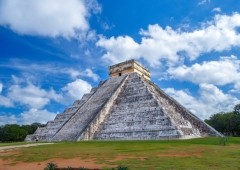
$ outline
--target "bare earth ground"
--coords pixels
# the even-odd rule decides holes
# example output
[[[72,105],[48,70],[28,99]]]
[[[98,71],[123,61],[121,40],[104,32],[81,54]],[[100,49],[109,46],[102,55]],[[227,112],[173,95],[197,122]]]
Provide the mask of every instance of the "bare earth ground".
[[[35,164],[37,163],[32,163],[32,165],[31,165],[28,163],[23,163],[15,164],[14,166],[13,162],[10,161],[12,160],[4,160],[0,159],[0,170],[28,170],[33,169],[37,170],[40,169],[44,169],[45,166],[46,168],[46,164],[43,164],[41,167],[41,163]],[[5,155],[3,156],[18,154],[17,149],[27,147],[38,146],[43,145],[52,144],[54,143],[36,143],[34,144],[19,145],[11,146],[6,146],[0,147],[0,155]]]
[[[43,170],[49,162],[51,162],[55,163],[60,167],[66,167],[70,166],[75,168],[79,168],[79,164],[82,167],[86,167],[92,169],[100,169],[104,167],[108,167],[110,168],[111,166],[103,164],[96,163],[96,160],[93,158],[85,158],[83,159],[79,157],[75,157],[75,158],[68,159],[58,158],[50,159],[46,161],[38,162],[17,162],[13,160],[9,159],[5,160],[4,159],[0,159],[0,170]],[[30,145],[18,146],[4,147],[4,150],[2,146],[0,149],[0,153],[2,156],[6,156],[15,155],[19,153],[17,148],[24,147],[36,146],[40,144],[28,144]],[[181,152],[183,153],[162,154],[157,155],[157,157],[201,157],[203,150],[199,150],[192,153],[187,153]],[[135,158],[140,160],[143,161],[148,158],[140,156],[117,155],[119,156],[112,158],[111,162],[118,161],[126,159]]]
[[[17,163],[14,161],[9,159],[7,160],[0,159],[0,170],[43,170],[49,162],[51,162],[55,163],[60,167],[69,167],[67,166],[71,165],[71,167],[79,167],[80,164],[83,167],[87,167],[92,169],[96,168],[97,169],[101,168],[106,165],[103,164],[101,165],[94,163],[95,160],[93,159],[86,159],[82,160],[81,158],[63,159],[59,158],[54,158],[56,159],[50,159],[46,161],[40,162],[17,162]],[[17,151],[19,148],[37,146],[41,145],[54,144],[52,143],[38,143],[34,144],[30,144],[13,146],[8,146],[0,147],[0,155],[5,156],[11,155],[18,154],[18,151]]]
[[[68,167],[70,164],[72,168],[73,167],[79,168],[79,164],[80,165],[83,167],[87,167],[92,169],[97,168],[95,169],[99,169],[107,165],[102,165],[94,163],[94,160],[90,159],[87,159],[81,160],[81,158],[64,159],[60,158],[54,158],[56,159],[51,159],[46,161],[40,162],[33,162],[27,163],[23,162],[19,162],[16,164],[12,164],[11,160],[1,160],[0,158],[0,170],[43,170],[49,162],[53,162],[57,164],[60,167]]]

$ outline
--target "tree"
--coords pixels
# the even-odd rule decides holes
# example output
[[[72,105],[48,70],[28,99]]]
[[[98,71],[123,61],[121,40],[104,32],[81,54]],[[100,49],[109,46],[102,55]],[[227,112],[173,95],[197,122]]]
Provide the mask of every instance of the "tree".
[[[214,114],[208,119],[204,121],[213,127],[218,131],[224,134],[224,135],[235,136],[240,136],[240,104],[239,104],[234,107],[234,111],[230,112],[223,113],[225,112]]]
[[[240,104],[236,104],[238,105],[235,105],[234,110],[235,115],[236,114],[240,114]]]
[[[17,124],[13,124],[11,125],[6,125],[1,128],[1,135],[0,139],[2,142],[17,141],[23,141],[27,134],[27,131],[23,129],[18,125]]]
[[[0,142],[7,142],[20,141],[24,141],[25,137],[29,134],[33,134],[39,126],[45,126],[39,123],[34,123],[30,125],[22,125],[22,126],[15,124],[9,124],[2,126],[0,126]]]

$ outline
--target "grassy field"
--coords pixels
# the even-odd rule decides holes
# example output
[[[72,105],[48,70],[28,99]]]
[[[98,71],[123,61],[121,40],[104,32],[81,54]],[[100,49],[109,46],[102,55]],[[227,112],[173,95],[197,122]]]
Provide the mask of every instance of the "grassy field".
[[[35,162],[44,161],[53,158],[61,158],[68,159],[76,157],[80,157],[82,159],[90,159],[97,163],[112,166],[123,165],[129,167],[130,170],[135,169],[141,170],[154,169],[170,169],[168,170],[177,169],[202,169],[206,170],[211,169],[223,170],[225,169],[229,170],[240,169],[240,138],[229,138],[225,146],[220,138],[200,138],[198,139],[162,141],[92,141],[59,143],[52,145],[48,145],[26,148],[22,148],[18,154],[1,156],[0,158],[5,159],[10,158],[17,162],[17,161],[26,162]]]

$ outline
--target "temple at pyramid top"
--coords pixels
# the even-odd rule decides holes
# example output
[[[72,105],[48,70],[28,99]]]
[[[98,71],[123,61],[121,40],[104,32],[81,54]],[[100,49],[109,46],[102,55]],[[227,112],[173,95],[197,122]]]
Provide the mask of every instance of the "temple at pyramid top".
[[[141,64],[135,60],[132,59],[124,62],[113,65],[109,67],[109,73],[110,77],[114,77],[121,76],[125,74],[134,73],[134,72],[137,73],[148,80],[150,80],[150,71],[145,67]]]
[[[210,136],[224,136],[207,124],[167,94],[150,80],[150,71],[134,60],[129,60],[109,67],[109,79],[101,82],[98,86],[93,88],[89,93],[83,95],[81,99],[77,100],[69,107],[65,109],[63,113],[57,115],[53,121],[49,121],[46,126],[38,128],[34,134],[26,137],[25,141],[68,141],[91,140],[147,140],[178,139],[196,138]]]

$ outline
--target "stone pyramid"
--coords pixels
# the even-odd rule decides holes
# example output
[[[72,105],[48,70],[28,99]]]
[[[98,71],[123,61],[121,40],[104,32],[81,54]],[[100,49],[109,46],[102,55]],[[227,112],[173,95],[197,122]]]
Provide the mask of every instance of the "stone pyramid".
[[[90,93],[84,95],[81,100],[76,101],[61,114],[58,114],[54,120],[47,123],[46,127],[38,128],[34,134],[26,137],[25,141],[68,141],[91,140],[119,140],[164,139],[181,139],[202,137],[209,136],[223,136],[185,108],[175,100],[169,96],[150,80],[150,72],[140,64],[134,60],[129,60],[109,67],[110,79],[100,83],[98,87],[93,88]]]

